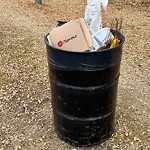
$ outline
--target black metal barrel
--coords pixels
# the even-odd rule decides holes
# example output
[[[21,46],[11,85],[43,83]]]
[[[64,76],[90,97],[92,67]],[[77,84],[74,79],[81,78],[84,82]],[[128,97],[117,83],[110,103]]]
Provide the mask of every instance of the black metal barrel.
[[[116,31],[112,31],[117,34],[120,40],[120,44],[114,48],[101,51],[93,52],[72,52],[58,49],[51,46],[48,42],[47,35],[45,38],[45,42],[47,50],[48,61],[50,82],[51,91],[52,99],[52,105],[56,132],[58,133],[59,137],[69,143],[73,144],[77,146],[89,146],[100,143],[109,138],[112,134],[114,130],[115,124],[115,113],[117,93],[118,83],[120,72],[120,65],[121,61],[123,44],[125,40],[124,36],[120,33]]]

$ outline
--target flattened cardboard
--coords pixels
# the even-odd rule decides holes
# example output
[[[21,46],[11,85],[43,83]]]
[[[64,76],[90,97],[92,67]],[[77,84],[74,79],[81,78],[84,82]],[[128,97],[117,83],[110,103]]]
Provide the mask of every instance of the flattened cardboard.
[[[83,52],[90,49],[92,46],[92,41],[91,36],[89,32],[86,24],[84,19],[82,18],[78,18],[80,19],[72,20],[70,22],[66,23],[63,25],[52,30],[48,36],[49,44],[50,42],[53,47],[58,48],[63,50],[74,51]]]

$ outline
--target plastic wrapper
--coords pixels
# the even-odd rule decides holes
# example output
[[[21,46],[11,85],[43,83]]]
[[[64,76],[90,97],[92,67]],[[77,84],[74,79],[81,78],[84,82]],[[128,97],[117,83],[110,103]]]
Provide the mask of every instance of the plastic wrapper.
[[[108,0],[87,0],[87,4],[85,12],[85,20],[89,29],[90,33],[93,34],[97,32],[98,30],[102,28],[102,20],[101,9],[101,5],[106,11],[107,3],[108,5]]]
[[[96,51],[101,48],[108,46],[107,45],[111,40],[114,36],[113,35],[110,30],[110,28],[103,28],[99,30],[99,31],[92,35],[93,45],[93,46],[91,50],[92,51]]]

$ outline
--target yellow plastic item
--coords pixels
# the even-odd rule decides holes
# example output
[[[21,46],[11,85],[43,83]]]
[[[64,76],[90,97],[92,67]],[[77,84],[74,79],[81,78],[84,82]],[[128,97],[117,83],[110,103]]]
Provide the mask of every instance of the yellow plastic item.
[[[110,48],[112,48],[118,45],[120,41],[117,36],[115,36],[111,39],[111,43]]]

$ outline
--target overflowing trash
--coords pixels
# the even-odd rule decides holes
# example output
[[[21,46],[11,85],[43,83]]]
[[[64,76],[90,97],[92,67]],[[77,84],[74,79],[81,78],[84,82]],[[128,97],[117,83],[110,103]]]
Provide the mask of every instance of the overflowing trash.
[[[115,18],[114,22],[115,21],[116,22],[112,23],[112,27],[110,28],[116,28],[113,30],[120,31],[121,31],[122,25],[122,19],[118,20],[120,19]],[[117,35],[113,35],[115,36],[111,39],[110,46],[110,48],[112,48],[116,46],[120,43],[120,41]]]
[[[51,31],[48,36],[48,40],[50,45],[56,48],[63,50],[72,51],[83,52],[87,51],[91,52],[95,51],[106,50],[117,46],[120,42],[120,40],[117,35],[114,35],[111,30],[112,29],[114,28],[114,30],[120,31],[122,26],[122,20],[118,20],[116,17],[112,24],[111,28],[107,27],[103,27],[102,24],[101,5],[105,11],[108,4],[108,0],[87,0],[87,5],[85,11],[85,17],[72,20],[68,22],[64,21],[58,21],[56,28]]]
[[[106,11],[107,3],[108,5],[108,0],[87,0],[87,4],[85,12],[85,20],[89,29],[90,33],[93,34],[97,32],[98,30],[102,28],[102,22],[101,7],[101,3],[103,7]]]
[[[56,28],[51,31],[48,37],[49,42],[56,48],[58,48],[71,51],[85,52],[83,51],[91,49],[92,45],[92,41],[91,36],[86,24],[85,20],[83,18],[79,18],[79,19],[68,21],[70,22],[64,23],[62,25]],[[63,22],[59,22],[60,25]]]
[[[111,33],[110,28],[103,28],[99,30],[94,34],[92,35],[92,39],[93,43],[92,46],[92,50],[90,51],[97,51],[99,49],[105,48],[110,42],[112,38],[114,38],[113,34]]]

